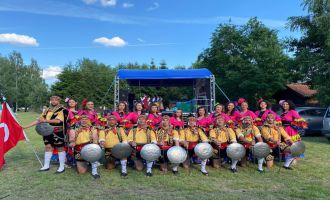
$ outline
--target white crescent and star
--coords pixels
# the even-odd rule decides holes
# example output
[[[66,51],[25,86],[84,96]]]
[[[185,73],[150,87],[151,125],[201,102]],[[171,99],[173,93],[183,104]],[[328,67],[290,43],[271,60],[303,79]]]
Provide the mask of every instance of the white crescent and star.
[[[7,124],[3,123],[1,123],[0,126],[0,128],[4,128],[4,135],[5,133],[4,138],[4,142],[6,142],[8,140],[9,136],[9,130]]]

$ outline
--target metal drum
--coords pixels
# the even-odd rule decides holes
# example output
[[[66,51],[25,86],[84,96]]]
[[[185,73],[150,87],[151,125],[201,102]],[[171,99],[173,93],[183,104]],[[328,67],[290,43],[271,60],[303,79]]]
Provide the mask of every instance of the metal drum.
[[[178,146],[174,146],[170,148],[167,152],[167,156],[170,162],[174,164],[178,164],[182,163],[186,160],[187,156],[187,153],[182,147]]]
[[[44,136],[48,136],[52,134],[53,134],[53,132],[54,128],[50,125],[47,123],[38,123],[35,128],[36,131],[39,135]]]
[[[147,161],[153,161],[157,160],[160,156],[161,155],[161,151],[159,147],[155,144],[147,144],[143,146],[140,153],[141,157]]]
[[[296,141],[298,142],[294,142],[290,147],[291,154],[293,157],[297,157],[304,153],[305,151],[305,144],[301,141]]]
[[[228,157],[234,160],[238,160],[242,159],[245,155],[246,154],[246,150],[242,144],[237,143],[233,143],[231,144],[227,147],[226,152]]]
[[[213,150],[212,146],[208,143],[200,143],[196,145],[194,149],[195,154],[201,159],[203,160],[206,159],[210,158],[212,156]]]
[[[132,151],[132,149],[130,145],[126,143],[119,143],[117,144],[112,148],[111,153],[115,158],[120,159],[126,158],[131,155]]]
[[[259,142],[255,144],[252,149],[252,153],[255,158],[264,158],[268,156],[270,152],[270,150],[269,145],[263,142]]]
[[[84,146],[81,151],[81,157],[85,160],[92,163],[93,162],[100,160],[100,159],[102,156],[103,155],[102,150],[100,146],[96,144],[88,144]]]

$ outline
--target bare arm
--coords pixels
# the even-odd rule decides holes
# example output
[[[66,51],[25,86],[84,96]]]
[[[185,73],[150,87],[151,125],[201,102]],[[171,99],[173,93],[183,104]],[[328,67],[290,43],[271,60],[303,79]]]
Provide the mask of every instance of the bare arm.
[[[21,126],[24,128],[22,129],[26,129],[36,125],[39,123],[39,120],[35,120],[37,121],[34,121],[29,124],[25,126]]]

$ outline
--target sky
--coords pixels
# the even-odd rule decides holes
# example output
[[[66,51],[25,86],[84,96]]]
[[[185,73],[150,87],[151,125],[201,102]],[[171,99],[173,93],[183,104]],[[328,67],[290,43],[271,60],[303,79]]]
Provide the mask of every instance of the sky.
[[[43,70],[43,75],[47,83],[52,83],[56,80],[56,76],[66,64],[73,63],[82,58],[90,58],[114,67],[120,63],[136,62],[149,64],[153,60],[157,64],[164,60],[170,68],[177,66],[185,66],[189,67],[203,50],[209,47],[211,35],[220,23],[228,23],[230,18],[232,24],[242,25],[252,17],[257,17],[269,28],[278,30],[280,39],[287,37],[299,37],[300,33],[289,31],[286,27],[287,18],[291,16],[300,16],[306,14],[301,5],[302,0],[170,0],[0,0],[0,55],[7,56],[14,50],[21,53],[25,62],[29,63],[31,58],[36,59]]]

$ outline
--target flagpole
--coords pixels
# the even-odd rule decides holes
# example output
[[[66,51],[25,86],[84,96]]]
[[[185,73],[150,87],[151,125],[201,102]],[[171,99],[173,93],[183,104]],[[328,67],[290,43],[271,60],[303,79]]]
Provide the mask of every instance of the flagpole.
[[[42,168],[43,166],[43,165],[34,147],[31,143],[29,139],[27,137],[25,133],[25,136],[26,140],[25,140],[27,144],[29,144],[36,157],[39,162]]]

